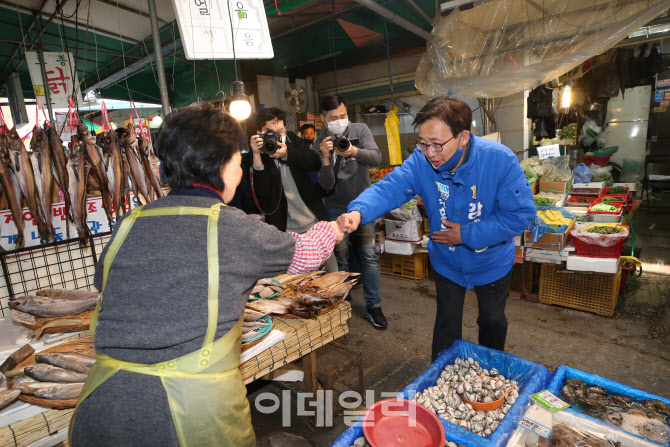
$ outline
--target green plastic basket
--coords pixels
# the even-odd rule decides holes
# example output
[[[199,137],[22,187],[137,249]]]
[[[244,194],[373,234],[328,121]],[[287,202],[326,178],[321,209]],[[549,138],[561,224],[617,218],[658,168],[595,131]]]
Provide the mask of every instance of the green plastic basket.
[[[593,156],[597,157],[608,156],[613,154],[617,152],[619,148],[619,146],[613,146],[611,147],[610,147],[599,149],[593,152]]]

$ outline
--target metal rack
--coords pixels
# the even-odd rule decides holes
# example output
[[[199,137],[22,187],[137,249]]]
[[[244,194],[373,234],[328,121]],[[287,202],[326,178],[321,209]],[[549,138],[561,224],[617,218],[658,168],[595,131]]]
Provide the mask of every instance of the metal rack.
[[[2,270],[2,277],[0,277],[0,312],[3,317],[9,317],[8,299],[30,293],[39,290],[48,288],[93,289],[93,277],[98,258],[104,247],[111,237],[111,232],[105,232],[89,237],[86,246],[81,246],[78,240],[61,241],[23,249],[8,251],[0,253],[0,263]]]

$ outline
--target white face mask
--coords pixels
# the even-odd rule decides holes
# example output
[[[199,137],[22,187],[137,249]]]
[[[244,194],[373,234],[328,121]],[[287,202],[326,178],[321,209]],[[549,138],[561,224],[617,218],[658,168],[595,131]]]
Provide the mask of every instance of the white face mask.
[[[344,133],[350,123],[349,119],[338,119],[340,120],[335,120],[327,123],[328,130],[334,134],[340,136]]]

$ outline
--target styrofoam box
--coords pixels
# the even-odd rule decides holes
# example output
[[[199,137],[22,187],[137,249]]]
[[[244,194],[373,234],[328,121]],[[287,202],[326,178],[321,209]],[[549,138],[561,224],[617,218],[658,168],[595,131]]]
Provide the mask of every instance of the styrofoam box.
[[[536,248],[526,247],[526,257],[532,257],[545,258],[555,260],[565,261],[570,253],[566,250],[558,251],[554,250],[550,250],[543,248]]]
[[[576,254],[572,254],[567,258],[566,267],[568,270],[579,271],[586,271],[613,274],[617,272],[621,258],[601,258],[577,256]]]
[[[514,236],[514,240],[515,246],[522,246],[522,239],[523,235],[522,234],[520,235]]]
[[[385,242],[384,247],[385,252],[390,254],[405,255],[413,255],[416,249],[417,244],[408,242],[403,242],[391,241],[387,239]]]
[[[574,183],[572,186],[573,189],[584,188],[594,188],[603,189],[605,186],[605,182],[589,182],[587,183]]]
[[[423,222],[413,220],[407,221],[402,221],[389,219],[385,219],[386,238],[396,241],[415,242],[419,242],[423,239],[420,230]]]

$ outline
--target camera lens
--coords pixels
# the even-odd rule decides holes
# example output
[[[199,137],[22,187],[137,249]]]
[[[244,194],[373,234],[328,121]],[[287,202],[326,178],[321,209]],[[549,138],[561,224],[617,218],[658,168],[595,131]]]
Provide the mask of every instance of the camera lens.
[[[268,154],[273,154],[277,151],[278,147],[275,141],[273,140],[268,140],[263,142],[262,151]]]
[[[347,139],[343,137],[338,137],[335,142],[336,147],[340,150],[345,151],[349,149],[350,145],[350,141]]]

